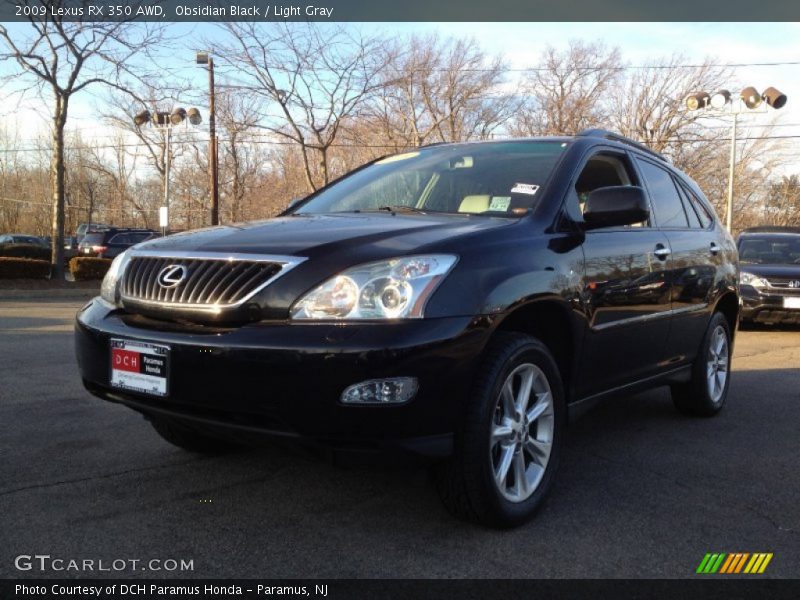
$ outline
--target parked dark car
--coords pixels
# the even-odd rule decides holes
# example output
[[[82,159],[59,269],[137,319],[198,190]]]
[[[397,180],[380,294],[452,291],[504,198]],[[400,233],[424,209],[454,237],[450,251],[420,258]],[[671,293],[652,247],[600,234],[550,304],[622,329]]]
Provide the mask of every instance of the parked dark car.
[[[725,403],[738,309],[736,247],[696,184],[655,152],[618,135],[594,129],[577,136],[438,145],[371,162],[294,205],[278,218],[244,225],[224,226],[154,240],[117,257],[103,283],[102,296],[88,303],[76,318],[76,348],[81,375],[88,390],[101,398],[126,405],[143,414],[164,439],[188,450],[201,452],[271,436],[326,447],[336,454],[402,451],[433,459],[438,489],[447,508],[460,517],[498,526],[517,525],[535,513],[553,483],[567,422],[604,397],[669,384],[678,410],[705,417],[717,413]]]
[[[756,227],[742,231],[738,238],[738,246],[741,265],[741,291],[742,301],[741,322],[746,323],[781,324],[800,324],[800,227]]]
[[[83,237],[78,246],[78,254],[82,256],[92,256],[102,258],[114,258],[132,246],[155,236],[155,231],[147,229],[117,228],[113,227],[99,231],[89,231]]]
[[[33,235],[25,234],[12,233],[10,234],[0,234],[0,244],[30,244],[43,247],[47,246],[47,244],[41,237]]]
[[[98,223],[81,223],[76,230],[76,237],[79,244],[85,235],[90,232],[97,232],[109,229],[112,227],[106,224]]]

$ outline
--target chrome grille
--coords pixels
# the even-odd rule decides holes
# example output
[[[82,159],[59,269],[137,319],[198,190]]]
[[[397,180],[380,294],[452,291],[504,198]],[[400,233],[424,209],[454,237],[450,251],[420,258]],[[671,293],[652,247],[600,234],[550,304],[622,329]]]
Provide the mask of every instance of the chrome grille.
[[[143,304],[194,310],[215,312],[242,304],[282,274],[306,259],[293,257],[267,256],[242,254],[230,255],[210,253],[166,253],[155,251],[138,250],[132,252],[123,274],[120,289],[123,302],[129,305]],[[159,283],[159,275],[168,267],[182,267],[184,276],[180,282],[171,287]]]
[[[790,292],[796,292],[800,294],[800,286],[798,286],[796,282],[800,282],[800,276],[796,278],[768,278],[767,281],[769,283],[770,287]]]

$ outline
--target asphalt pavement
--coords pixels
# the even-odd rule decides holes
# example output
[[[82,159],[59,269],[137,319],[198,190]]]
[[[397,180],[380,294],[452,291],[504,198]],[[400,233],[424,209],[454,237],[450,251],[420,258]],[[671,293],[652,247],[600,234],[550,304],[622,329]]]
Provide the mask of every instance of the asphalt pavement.
[[[495,531],[453,520],[442,507],[422,468],[340,467],[279,447],[209,458],[186,453],[163,442],[142,418],[128,409],[93,398],[81,386],[73,353],[72,320],[83,300],[28,301],[18,298],[0,300],[0,535],[0,577],[115,576],[182,577],[291,577],[506,578],[593,577],[690,578],[707,552],[767,552],[775,554],[763,576],[800,578],[800,329],[741,331],[736,347],[732,385],[726,409],[714,419],[687,418],[676,413],[665,389],[613,400],[593,410],[569,430],[560,472],[550,499],[532,523],[512,531]],[[140,563],[117,572],[18,571],[16,556],[39,554],[72,561],[192,560],[193,571],[141,571]]]

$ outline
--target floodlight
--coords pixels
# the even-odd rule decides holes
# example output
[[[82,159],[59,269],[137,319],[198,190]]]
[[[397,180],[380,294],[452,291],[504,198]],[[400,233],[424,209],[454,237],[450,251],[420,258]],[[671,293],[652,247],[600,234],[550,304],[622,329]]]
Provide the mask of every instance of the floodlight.
[[[192,125],[199,125],[202,121],[201,112],[196,108],[190,108],[187,112],[188,117],[189,121]]]
[[[714,108],[720,109],[730,102],[731,94],[728,90],[723,89],[714,93],[711,97],[710,101],[710,105]]]
[[[696,110],[707,107],[709,102],[709,94],[705,92],[699,92],[689,95],[686,99],[686,105],[689,110]]]
[[[762,99],[770,106],[775,109],[780,109],[787,103],[787,96],[775,88],[773,87],[768,87],[762,95]]]
[[[185,119],[187,115],[187,111],[181,107],[176,107],[172,112],[170,116],[170,120],[173,125],[177,125],[181,123]]]
[[[134,123],[138,127],[140,127],[150,120],[152,114],[147,110],[143,110],[135,115],[133,119]]]
[[[754,109],[758,107],[762,102],[762,98],[758,91],[754,87],[750,86],[745,88],[741,92],[740,97],[743,102],[748,109]]]

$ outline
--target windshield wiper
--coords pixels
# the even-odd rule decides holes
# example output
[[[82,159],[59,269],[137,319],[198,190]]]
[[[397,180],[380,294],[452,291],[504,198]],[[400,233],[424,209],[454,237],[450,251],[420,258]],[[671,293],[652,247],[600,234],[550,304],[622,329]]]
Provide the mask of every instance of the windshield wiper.
[[[405,205],[388,205],[379,207],[375,210],[382,211],[387,211],[392,213],[399,212],[405,212],[424,213],[428,212],[427,210],[411,206]]]

